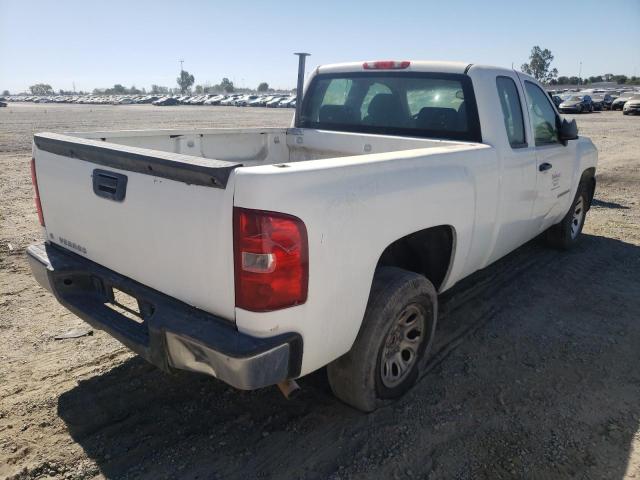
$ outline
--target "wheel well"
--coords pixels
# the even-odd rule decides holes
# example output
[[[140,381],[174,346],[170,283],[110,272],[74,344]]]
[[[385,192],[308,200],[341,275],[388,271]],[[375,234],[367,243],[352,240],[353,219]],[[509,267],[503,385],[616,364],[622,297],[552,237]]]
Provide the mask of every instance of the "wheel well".
[[[393,266],[424,275],[428,278],[438,291],[448,272],[453,252],[454,236],[454,229],[446,224],[412,233],[395,241],[384,250],[378,262],[378,266]]]

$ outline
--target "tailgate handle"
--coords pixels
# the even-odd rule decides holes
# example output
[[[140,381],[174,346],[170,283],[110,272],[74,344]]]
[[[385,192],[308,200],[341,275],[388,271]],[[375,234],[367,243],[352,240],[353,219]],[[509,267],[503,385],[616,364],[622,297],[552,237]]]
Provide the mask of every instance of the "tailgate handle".
[[[95,194],[100,197],[119,202],[123,201],[126,195],[127,177],[126,175],[121,174],[110,171],[98,169],[93,169],[93,189]]]

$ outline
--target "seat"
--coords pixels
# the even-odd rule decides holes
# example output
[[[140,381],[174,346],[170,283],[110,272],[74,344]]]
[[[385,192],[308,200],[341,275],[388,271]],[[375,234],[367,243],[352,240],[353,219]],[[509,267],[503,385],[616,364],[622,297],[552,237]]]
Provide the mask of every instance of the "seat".
[[[378,94],[370,101],[367,112],[367,116],[363,120],[363,124],[374,126],[384,126],[401,127],[405,126],[406,120],[406,115],[398,98],[392,94],[385,93],[383,94]]]
[[[350,124],[354,123],[355,116],[353,114],[345,105],[333,105],[329,104],[321,107],[319,113],[319,123],[342,124]]]
[[[428,130],[443,131],[457,131],[458,117],[458,113],[454,108],[432,107],[423,107],[419,112],[416,118],[416,128]]]

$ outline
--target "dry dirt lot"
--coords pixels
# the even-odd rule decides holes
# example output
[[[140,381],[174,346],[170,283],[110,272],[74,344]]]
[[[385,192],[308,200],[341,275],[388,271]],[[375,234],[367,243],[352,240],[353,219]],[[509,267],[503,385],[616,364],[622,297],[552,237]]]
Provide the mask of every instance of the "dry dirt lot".
[[[12,105],[0,111],[0,478],[199,478],[203,479],[376,478],[482,479],[519,478],[640,478],[640,117],[623,117],[619,111],[577,116],[581,133],[592,138],[600,151],[596,200],[588,216],[582,243],[571,252],[552,251],[536,239],[443,296],[436,353],[429,372],[410,394],[392,406],[365,416],[332,398],[322,370],[302,380],[302,395],[287,402],[275,388],[241,393],[210,378],[186,373],[167,375],[146,364],[102,332],[72,340],[54,341],[53,337],[83,323],[58,305],[31,277],[24,254],[25,247],[40,237],[28,173],[32,132],[138,128],[287,125],[293,112],[280,110],[195,107]]]

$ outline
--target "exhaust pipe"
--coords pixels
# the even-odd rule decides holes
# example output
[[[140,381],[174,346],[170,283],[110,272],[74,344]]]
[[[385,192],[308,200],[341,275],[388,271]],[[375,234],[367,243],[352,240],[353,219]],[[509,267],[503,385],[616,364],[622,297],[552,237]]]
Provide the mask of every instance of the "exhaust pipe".
[[[294,124],[297,129],[299,127],[300,117],[302,105],[302,98],[304,85],[305,67],[305,63],[306,57],[311,55],[308,53],[298,52],[293,54],[298,55],[298,72],[296,92],[296,98],[295,119]]]
[[[289,400],[297,396],[300,392],[300,387],[295,380],[289,379],[281,382],[277,384],[277,386],[281,392],[285,397],[285,398]]]

